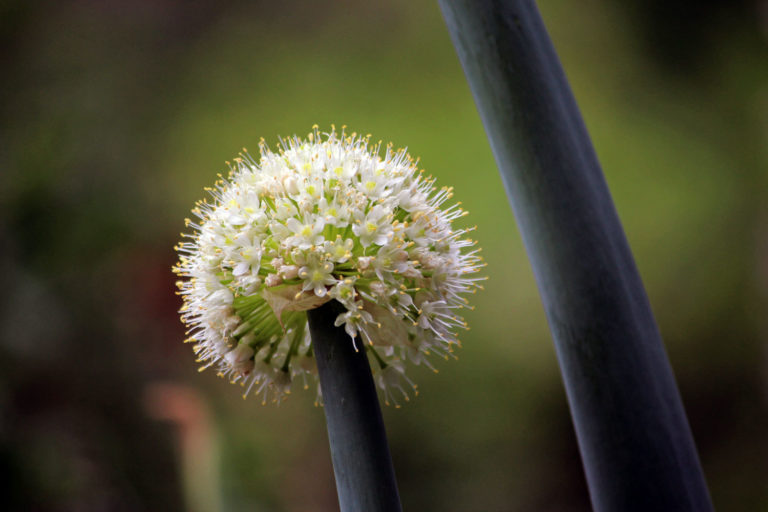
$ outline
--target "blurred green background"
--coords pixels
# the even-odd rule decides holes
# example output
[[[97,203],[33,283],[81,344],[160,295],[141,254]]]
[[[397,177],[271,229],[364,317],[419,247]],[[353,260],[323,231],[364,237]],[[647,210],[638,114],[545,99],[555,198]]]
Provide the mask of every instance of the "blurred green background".
[[[238,389],[208,373],[199,374],[176,313],[172,250],[190,208],[243,145],[255,150],[261,136],[273,145],[277,135],[305,134],[315,122],[325,129],[333,123],[409,148],[441,185],[455,185],[488,262],[486,290],[477,296],[459,361],[439,364],[440,373],[411,371],[422,393],[406,407],[384,411],[405,510],[464,511],[589,511],[588,495],[551,342],[533,278],[476,110],[438,9],[434,2],[269,2],[149,0],[4,1],[0,2],[0,474],[0,509],[51,510],[327,511],[337,507],[322,410],[311,406],[315,393],[296,391],[279,408],[241,399]],[[768,51],[768,10],[764,1],[685,1],[551,0],[539,4],[588,125],[645,283],[675,370],[716,507],[721,510],[768,511]]]

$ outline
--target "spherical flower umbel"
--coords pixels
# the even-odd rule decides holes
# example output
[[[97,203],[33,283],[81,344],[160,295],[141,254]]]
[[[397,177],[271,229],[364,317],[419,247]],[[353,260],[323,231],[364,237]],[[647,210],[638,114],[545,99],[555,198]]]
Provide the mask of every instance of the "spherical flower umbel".
[[[213,201],[200,201],[192,211],[200,220],[186,222],[193,229],[176,248],[181,255],[174,271],[185,279],[177,282],[184,301],[181,313],[202,369],[216,367],[220,375],[245,386],[247,392],[263,396],[263,401],[280,401],[298,377],[306,388],[316,373],[306,311],[335,299],[347,309],[334,321],[352,337],[363,340],[354,348],[366,351],[377,383],[387,402],[405,398],[417,387],[404,375],[406,361],[433,367],[426,356],[433,354],[449,358],[458,342],[456,331],[468,327],[456,311],[467,306],[466,295],[480,287],[476,273],[483,264],[473,241],[465,237],[473,228],[453,229],[452,221],[466,214],[457,203],[442,210],[442,205],[453,196],[452,188],[435,189],[433,178],[425,178],[414,160],[404,151],[369,145],[369,137],[319,132],[316,126],[305,140],[296,137],[282,140],[279,152],[269,150],[262,139],[258,161],[244,151],[230,166],[230,174],[209,190]]]

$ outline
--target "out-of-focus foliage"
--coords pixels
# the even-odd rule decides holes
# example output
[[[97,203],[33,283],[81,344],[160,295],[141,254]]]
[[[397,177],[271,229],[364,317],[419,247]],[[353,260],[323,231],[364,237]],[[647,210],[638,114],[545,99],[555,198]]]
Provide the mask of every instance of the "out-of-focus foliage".
[[[476,111],[436,5],[426,2],[197,2],[6,1],[0,5],[0,290],[0,431],[1,505],[7,510],[335,510],[335,495],[322,411],[312,407],[313,395],[296,390],[280,407],[262,407],[211,374],[198,374],[176,313],[172,248],[193,203],[242,146],[335,123],[409,148],[441,185],[451,185],[469,212],[488,263],[486,291],[478,295],[459,361],[439,365],[440,373],[416,375],[422,393],[405,408],[384,410],[404,505],[407,510],[588,510],[588,498],[554,354],[532,276]],[[768,154],[768,79],[765,14],[757,1],[697,3],[671,11],[664,2],[557,1],[539,3],[591,132],[670,353],[717,508],[750,511],[768,508],[768,404],[766,299],[768,295]]]

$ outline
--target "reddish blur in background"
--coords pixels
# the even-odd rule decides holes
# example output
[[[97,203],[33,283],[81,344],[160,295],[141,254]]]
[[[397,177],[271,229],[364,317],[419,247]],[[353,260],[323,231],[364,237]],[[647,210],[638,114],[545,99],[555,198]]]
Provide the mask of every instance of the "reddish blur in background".
[[[177,314],[172,251],[189,210],[242,146],[255,148],[261,136],[274,145],[277,135],[305,134],[315,122],[327,129],[332,122],[409,148],[441,185],[454,185],[483,246],[490,280],[476,299],[459,361],[439,364],[439,375],[420,369],[411,372],[422,393],[406,407],[384,411],[405,510],[478,511],[589,511],[588,496],[553,350],[533,279],[473,102],[436,5],[431,2],[270,2],[147,0],[0,1],[0,471],[0,507],[4,510],[326,511],[337,507],[322,410],[312,406],[314,393],[296,390],[283,405],[263,407],[211,373],[199,374]],[[554,0],[539,3],[591,132],[672,359],[716,507],[722,510],[768,511],[768,143],[768,4],[764,1]]]

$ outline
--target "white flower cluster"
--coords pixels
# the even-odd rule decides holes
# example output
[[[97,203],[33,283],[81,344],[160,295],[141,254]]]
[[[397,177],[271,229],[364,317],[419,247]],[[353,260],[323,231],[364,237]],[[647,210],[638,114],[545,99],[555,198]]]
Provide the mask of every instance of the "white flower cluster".
[[[259,162],[245,152],[235,160],[228,178],[221,178],[211,190],[213,202],[201,201],[192,211],[200,220],[187,222],[193,229],[177,247],[181,258],[174,271],[185,279],[177,282],[185,303],[180,312],[203,368],[218,367],[219,375],[240,383],[266,400],[279,401],[299,376],[307,388],[307,377],[316,378],[316,369],[305,312],[334,298],[347,309],[336,320],[353,339],[362,338],[378,385],[383,390],[386,403],[405,397],[415,385],[404,375],[404,361],[431,366],[426,356],[433,352],[448,359],[458,341],[454,332],[467,326],[456,311],[468,304],[464,295],[475,291],[481,278],[473,276],[483,264],[473,241],[464,237],[473,228],[453,230],[451,222],[466,213],[457,204],[441,210],[441,205],[453,196],[451,188],[434,189],[434,179],[424,177],[408,153],[387,146],[381,158],[381,143],[371,148],[368,137],[319,132],[316,126],[306,139],[281,140],[280,152],[271,152],[261,140]]]

